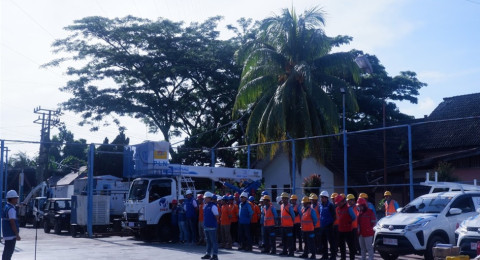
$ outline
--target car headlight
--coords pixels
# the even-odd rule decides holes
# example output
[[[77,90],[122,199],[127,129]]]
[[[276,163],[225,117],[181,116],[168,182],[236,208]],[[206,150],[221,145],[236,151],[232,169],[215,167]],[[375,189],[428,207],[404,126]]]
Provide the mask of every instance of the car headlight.
[[[145,207],[142,207],[138,212],[138,219],[141,220],[145,220]]]
[[[381,225],[377,223],[374,227],[373,229],[376,233],[377,232],[381,229]]]
[[[420,221],[406,226],[405,229],[406,231],[410,231],[418,229],[426,226],[430,221],[431,220],[422,220],[424,221]]]
[[[467,231],[467,227],[464,222],[464,220],[457,229],[456,232],[459,233],[466,233]]]

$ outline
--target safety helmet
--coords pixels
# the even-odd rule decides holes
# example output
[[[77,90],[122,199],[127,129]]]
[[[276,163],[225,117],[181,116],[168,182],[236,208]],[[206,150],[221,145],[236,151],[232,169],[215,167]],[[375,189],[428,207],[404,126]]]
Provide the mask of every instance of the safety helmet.
[[[367,206],[367,202],[365,198],[359,197],[361,198],[358,198],[357,202],[357,206],[364,205],[362,206]]]
[[[263,195],[262,198],[261,196],[259,201],[262,202],[264,201]]]
[[[204,195],[202,194],[198,194],[197,197],[197,199],[203,199],[204,197]]]
[[[213,197],[213,193],[212,193],[208,191],[206,193],[205,191],[204,197],[207,198],[212,198]]]
[[[7,200],[8,199],[13,198],[17,198],[19,197],[16,191],[14,190],[9,190],[6,195]]]
[[[282,197],[281,196],[277,196],[276,199],[277,204],[278,203],[282,202]]]
[[[297,195],[293,194],[290,196],[291,201],[292,200],[297,200],[298,199]]]
[[[289,198],[290,197],[288,193],[284,192],[281,193],[281,198]]]
[[[310,201],[309,197],[305,196],[302,198],[302,203],[309,203]]]
[[[268,191],[262,191],[261,195],[264,196],[265,195],[269,195]]]
[[[248,196],[248,200],[251,202],[253,202],[255,200],[254,196],[250,196],[249,198]]]
[[[337,204],[341,202],[346,198],[341,195],[337,195],[339,196],[336,196],[334,200],[335,202],[335,204]]]
[[[178,200],[181,201],[179,200],[184,200],[184,196],[183,195],[179,195]]]
[[[263,198],[263,200],[269,200],[270,202],[271,198],[269,195],[264,195]]]
[[[172,204],[177,204],[178,202],[178,201],[174,199],[174,200],[171,201]]]
[[[391,196],[392,195],[390,191],[385,191],[384,196]]]
[[[234,195],[235,198],[237,198],[241,195],[237,192],[235,192]]]
[[[348,199],[346,200],[355,200],[355,196],[352,194],[348,194],[346,198]]]
[[[223,197],[221,196],[217,196],[217,200],[223,200]]]
[[[365,193],[360,193],[359,195],[359,199],[360,198],[368,199],[368,195]]]
[[[189,189],[188,189],[185,194],[185,195],[189,195],[194,193]]]
[[[345,198],[346,196],[344,193],[340,193],[339,195]]]
[[[241,197],[249,198],[247,197],[249,197],[247,192],[242,192],[240,196]]]
[[[315,193],[311,193],[309,197],[310,200],[318,200],[318,197]]]
[[[229,195],[228,198],[230,200],[234,200],[234,197],[231,195]]]
[[[328,192],[324,190],[324,192],[323,190],[320,194],[321,197],[327,197],[328,199],[329,195]]]
[[[331,199],[335,199],[338,195],[338,193],[334,193],[336,192],[332,193],[330,197]]]
[[[222,198],[223,200],[228,201],[229,197],[228,195],[224,195]]]

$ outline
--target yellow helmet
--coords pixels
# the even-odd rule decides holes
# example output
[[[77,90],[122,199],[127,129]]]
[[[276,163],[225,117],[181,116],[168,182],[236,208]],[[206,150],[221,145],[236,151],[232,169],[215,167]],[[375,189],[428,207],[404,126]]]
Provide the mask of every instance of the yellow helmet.
[[[338,195],[338,193],[332,193],[330,198],[333,199],[337,197]]]
[[[348,194],[346,198],[348,199],[346,200],[353,200],[351,199],[355,200],[355,196],[352,194]]]
[[[289,198],[290,197],[288,193],[284,192],[282,192],[281,195],[282,198]]]
[[[311,193],[309,197],[310,200],[318,200],[318,197],[315,193]]]
[[[302,203],[309,203],[310,201],[309,197],[305,196],[302,198]]]
[[[385,191],[384,196],[391,196],[392,195],[390,191]]]
[[[271,197],[268,195],[264,195],[263,198],[263,200],[270,200],[271,202]]]
[[[297,195],[293,194],[292,194],[290,198],[292,200],[297,200],[298,199]]]
[[[360,198],[368,199],[368,195],[365,193],[360,193],[359,195],[359,199]]]

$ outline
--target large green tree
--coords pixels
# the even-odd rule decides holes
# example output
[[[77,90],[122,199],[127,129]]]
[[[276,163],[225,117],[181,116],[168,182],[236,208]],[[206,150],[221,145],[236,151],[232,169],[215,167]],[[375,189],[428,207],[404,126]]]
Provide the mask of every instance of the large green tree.
[[[324,32],[324,15],[319,9],[313,9],[306,11],[298,17],[294,10],[284,9],[281,14],[262,20],[256,39],[247,44],[239,58],[244,63],[241,81],[236,99],[233,114],[235,118],[245,113],[249,113],[247,132],[248,143],[273,141],[329,134],[339,132],[339,111],[332,97],[341,97],[341,87],[346,91],[347,108],[351,110],[356,110],[357,106],[353,92],[347,81],[359,81],[359,70],[353,60],[354,56],[347,52],[332,53],[332,48],[348,43],[352,38],[345,36],[328,37]],[[296,158],[289,159],[295,159],[300,167],[300,162],[306,156],[312,155],[321,160],[325,155],[321,149],[327,144],[320,139],[296,142]],[[281,145],[275,144],[260,149],[260,155],[275,155],[279,150]],[[291,155],[291,149],[290,145],[283,145],[284,149]]]

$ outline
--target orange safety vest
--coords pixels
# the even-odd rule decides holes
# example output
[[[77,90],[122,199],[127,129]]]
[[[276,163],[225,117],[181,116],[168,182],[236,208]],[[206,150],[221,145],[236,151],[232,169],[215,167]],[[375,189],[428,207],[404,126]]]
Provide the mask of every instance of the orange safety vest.
[[[238,222],[238,217],[239,209],[237,204],[233,203],[234,204],[230,204],[231,211],[232,215],[231,222],[233,223]]]
[[[311,206],[316,212],[318,220],[316,224],[315,223],[315,228],[319,228],[321,227],[320,220],[320,211],[319,207],[320,209],[318,202],[316,206],[317,207],[313,207],[313,203]]]
[[[291,218],[295,216],[291,216],[289,211],[290,205],[287,204],[286,208],[285,205],[282,204],[281,207],[281,226],[284,227],[293,227],[294,222]]]
[[[396,213],[396,210],[394,205],[395,201],[393,199],[389,201],[391,202],[389,203],[388,204],[386,200],[384,203],[385,207],[385,215],[388,216],[392,215]]]
[[[314,231],[313,218],[312,220],[311,212],[312,208],[308,207],[310,208],[304,208],[302,209],[301,226],[301,230],[305,232],[309,232]],[[320,220],[316,221],[319,222],[319,221]]]
[[[204,204],[203,202],[199,205],[198,210],[199,208],[199,215],[198,222],[199,222],[203,223],[204,219],[204,212],[203,210]]]
[[[301,222],[301,218],[299,212],[299,205],[291,205],[295,208],[293,208],[296,215],[295,214],[295,219],[294,224],[300,224]]]
[[[231,223],[230,221],[231,217],[231,211],[229,206],[227,205],[223,205],[221,208],[220,220],[220,224],[223,225],[230,225]]]
[[[253,212],[251,219],[251,223],[258,223],[259,221],[260,210],[259,206],[253,203],[251,203],[252,208]]]
[[[336,207],[336,211],[338,223],[338,231],[341,232],[348,232],[352,231],[352,219],[349,213],[349,207],[346,205],[342,206],[344,207]]]
[[[352,228],[354,228],[354,229],[358,227],[358,218],[359,213],[357,207],[355,206],[353,206],[353,209],[354,213],[357,217],[352,223]]]
[[[274,214],[273,214],[272,210],[276,210],[272,207],[274,206],[270,206],[267,211],[266,207],[263,208],[264,218],[264,227],[268,227],[276,225],[275,224]]]

